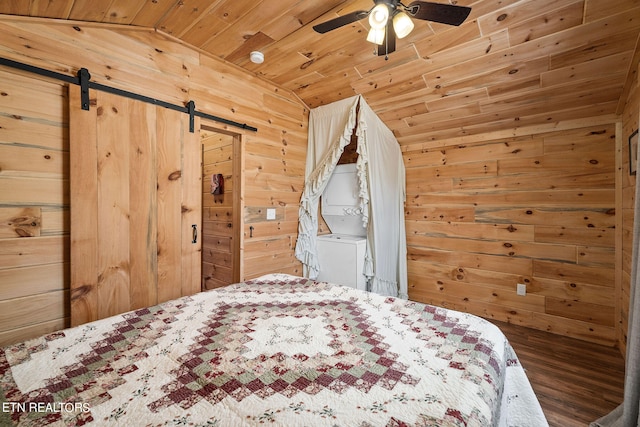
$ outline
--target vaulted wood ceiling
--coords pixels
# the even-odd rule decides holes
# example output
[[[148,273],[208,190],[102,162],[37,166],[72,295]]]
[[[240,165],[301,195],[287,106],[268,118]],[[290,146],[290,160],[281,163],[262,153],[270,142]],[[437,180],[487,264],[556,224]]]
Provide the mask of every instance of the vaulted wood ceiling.
[[[610,114],[620,114],[628,91],[635,77],[639,56],[640,0],[448,0],[452,3],[472,7],[471,15],[463,25],[456,27],[416,20],[414,32],[397,43],[397,50],[387,58],[374,56],[374,46],[365,40],[368,28],[366,19],[322,35],[313,31],[312,25],[358,10],[368,10],[374,5],[371,0],[8,0],[0,2],[0,13],[18,15],[152,27],[213,55],[224,59],[293,91],[311,108],[356,94],[363,94],[370,105],[395,133],[401,144],[412,144],[494,130]],[[263,64],[250,63],[249,52],[260,50],[266,56]]]

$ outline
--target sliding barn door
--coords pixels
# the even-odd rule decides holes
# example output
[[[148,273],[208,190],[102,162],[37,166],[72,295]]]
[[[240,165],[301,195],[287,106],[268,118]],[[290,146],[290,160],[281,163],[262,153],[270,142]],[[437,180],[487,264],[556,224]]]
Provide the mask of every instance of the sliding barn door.
[[[91,91],[91,107],[89,111],[80,109],[80,90],[70,86],[70,178],[71,200],[71,326],[77,325],[201,291],[201,187],[201,148],[198,132],[189,133],[189,115],[161,107],[98,91]],[[200,123],[196,117],[196,131]]]

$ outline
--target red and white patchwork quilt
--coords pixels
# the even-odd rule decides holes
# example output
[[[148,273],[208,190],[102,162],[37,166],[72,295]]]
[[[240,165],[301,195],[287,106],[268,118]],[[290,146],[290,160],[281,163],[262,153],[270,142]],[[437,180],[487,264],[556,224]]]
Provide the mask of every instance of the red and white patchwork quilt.
[[[495,326],[475,316],[283,274],[274,274],[54,333],[0,350],[0,425],[43,426],[117,425],[128,426],[250,426],[262,424],[282,426],[542,426],[548,425],[525,374],[507,340]]]

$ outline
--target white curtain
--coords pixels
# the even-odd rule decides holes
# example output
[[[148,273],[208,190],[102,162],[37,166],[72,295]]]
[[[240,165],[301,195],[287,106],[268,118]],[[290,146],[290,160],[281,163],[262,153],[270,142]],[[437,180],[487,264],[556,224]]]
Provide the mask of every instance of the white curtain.
[[[345,147],[349,144],[352,132],[356,124],[356,109],[358,102],[358,98],[354,97],[310,110],[309,130],[305,179],[305,185],[300,203],[299,215],[298,236],[295,251],[296,258],[303,262],[304,275],[314,279],[318,276],[320,269],[317,253],[318,206],[320,197],[326,186]]]
[[[633,240],[632,268],[630,282],[630,301],[627,337],[624,398],[623,403],[610,413],[595,422],[591,423],[591,427],[640,427],[640,301],[640,293],[638,289],[640,283],[640,172],[636,176]],[[637,155],[640,156],[640,150]]]
[[[399,146],[392,133],[369,107],[360,95],[310,110],[309,139],[306,168],[306,180],[300,204],[298,235],[295,253],[297,258],[303,263],[305,276],[316,279],[320,271],[317,252],[318,206],[320,197],[345,147],[349,144],[354,127],[356,130],[358,159],[356,164],[359,187],[360,207],[363,213],[363,224],[367,229],[367,246],[365,258],[365,273],[369,280],[371,291],[380,294],[407,298],[406,241],[404,221],[405,171]]]
[[[393,134],[362,99],[360,105],[360,119],[358,127],[358,143],[363,145],[363,149],[366,153],[369,176],[369,188],[371,212],[370,217],[370,224],[367,235],[373,262],[374,273],[371,277],[371,291],[379,294],[395,296],[407,299],[407,289],[406,236],[404,217],[405,187],[406,182],[404,165],[399,145]]]

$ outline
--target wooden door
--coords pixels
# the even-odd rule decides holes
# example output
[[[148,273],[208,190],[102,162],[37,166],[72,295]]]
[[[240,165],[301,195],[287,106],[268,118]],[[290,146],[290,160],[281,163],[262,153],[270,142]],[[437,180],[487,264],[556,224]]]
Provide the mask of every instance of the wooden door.
[[[198,292],[201,288],[201,238],[193,239],[201,230],[201,152],[198,132],[190,133],[186,114],[104,92],[92,91],[90,111],[80,109],[79,90],[71,86],[69,95],[70,109],[71,274],[71,326],[80,324]]]
[[[201,130],[201,139],[203,150],[203,253],[202,283],[205,290],[221,287],[240,280],[240,245],[241,221],[239,217],[242,210],[240,205],[241,199],[241,178],[238,173],[242,168],[240,163],[241,159],[241,139],[239,135],[219,130],[203,124]],[[224,179],[224,190],[219,194],[211,194],[211,177],[215,174],[222,174]]]

